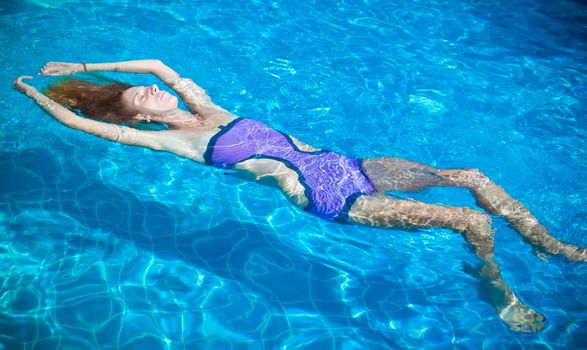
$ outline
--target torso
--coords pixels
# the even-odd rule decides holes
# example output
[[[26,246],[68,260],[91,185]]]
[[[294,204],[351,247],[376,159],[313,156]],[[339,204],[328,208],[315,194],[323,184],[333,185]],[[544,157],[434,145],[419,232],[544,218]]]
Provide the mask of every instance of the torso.
[[[235,169],[238,176],[280,188],[291,202],[319,216],[334,220],[343,208],[348,203],[344,202],[355,193],[367,193],[374,190],[362,172],[360,161],[337,154],[333,152],[316,149],[300,142],[296,139],[274,130],[259,122],[249,119],[243,119],[232,116],[212,120],[200,126],[187,129],[159,131],[166,140],[164,149],[199,162],[222,168]]]
[[[303,207],[307,205],[308,201],[305,195],[303,186],[299,183],[297,174],[289,169],[282,163],[278,161],[269,159],[251,159],[240,163],[233,168],[236,170],[235,175],[245,179],[280,188],[291,202],[298,206]],[[238,117],[232,115],[232,118],[228,117],[209,120],[206,124],[199,126],[185,129],[158,131],[161,140],[165,140],[164,150],[185,157],[189,158],[200,163],[205,163],[204,156],[211,139],[220,132],[222,128]],[[301,144],[298,146],[303,149],[318,150],[307,145]]]
[[[158,138],[164,143],[164,150],[170,152],[192,159],[200,163],[204,163],[203,155],[212,137],[220,131],[222,126],[227,124],[238,117],[232,115],[231,116],[213,117],[207,118],[205,123],[193,127],[178,129],[173,129],[161,131],[157,131]]]

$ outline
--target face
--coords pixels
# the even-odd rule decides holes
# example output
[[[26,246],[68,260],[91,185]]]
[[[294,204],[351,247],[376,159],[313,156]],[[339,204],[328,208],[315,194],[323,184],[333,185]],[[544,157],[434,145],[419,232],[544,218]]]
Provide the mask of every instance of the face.
[[[130,88],[124,91],[122,95],[122,99],[123,103],[127,109],[138,114],[157,115],[163,115],[178,108],[178,99],[173,95],[163,90],[159,90],[158,86],[155,84],[151,86],[138,86]]]

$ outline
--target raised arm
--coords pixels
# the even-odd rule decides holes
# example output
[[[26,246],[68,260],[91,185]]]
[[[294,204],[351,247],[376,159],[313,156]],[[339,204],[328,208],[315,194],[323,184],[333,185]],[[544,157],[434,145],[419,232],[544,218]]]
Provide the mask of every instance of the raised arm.
[[[180,78],[178,73],[164,64],[159,60],[135,60],[131,61],[127,61],[107,63],[78,63],[56,62],[48,62],[41,70],[41,75],[68,75],[81,72],[104,71],[154,74],[166,84],[170,85]]]
[[[157,132],[146,131],[142,131],[127,127],[98,121],[78,116],[73,112],[39,92],[33,87],[23,82],[24,78],[33,78],[29,76],[24,76],[16,79],[14,86],[16,89],[30,97],[42,108],[56,119],[67,126],[113,141],[125,144],[142,146],[157,150],[165,149]]]
[[[213,103],[203,88],[194,83],[192,79],[188,78],[179,78],[173,83],[168,85],[177,93],[188,106],[192,113],[196,113],[205,118],[213,116],[221,116],[219,117],[227,116],[233,118],[232,114],[221,107]]]
[[[108,63],[89,63],[85,64],[58,62],[50,62],[42,68],[41,74],[46,75],[67,75],[80,72],[101,71],[140,73],[150,73],[155,75],[178,94],[187,105],[192,113],[196,113],[204,117],[208,117],[214,115],[231,115],[230,113],[219,106],[215,105],[205,91],[190,79],[180,77],[179,74],[159,60],[137,60]]]

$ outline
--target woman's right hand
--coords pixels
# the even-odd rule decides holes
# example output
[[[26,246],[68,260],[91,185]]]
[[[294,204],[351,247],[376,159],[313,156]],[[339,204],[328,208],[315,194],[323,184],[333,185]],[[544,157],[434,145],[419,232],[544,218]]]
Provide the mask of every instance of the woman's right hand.
[[[21,76],[14,81],[14,88],[24,94],[30,97],[32,97],[37,90],[34,87],[23,82],[23,79],[31,79],[34,77],[30,76]]]
[[[72,63],[62,62],[48,62],[40,71],[40,75],[50,76],[54,76],[71,75],[75,73],[84,71],[84,67],[83,64]]]

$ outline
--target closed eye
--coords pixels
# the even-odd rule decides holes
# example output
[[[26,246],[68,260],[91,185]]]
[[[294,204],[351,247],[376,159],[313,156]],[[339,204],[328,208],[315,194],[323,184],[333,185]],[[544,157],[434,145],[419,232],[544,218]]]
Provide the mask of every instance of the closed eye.
[[[143,86],[142,91],[137,91],[136,95],[134,96],[133,101],[136,104],[138,104],[146,99],[147,88]]]
[[[144,101],[145,97],[145,94],[139,93],[137,93],[134,98],[134,103],[137,104],[143,101]]]

